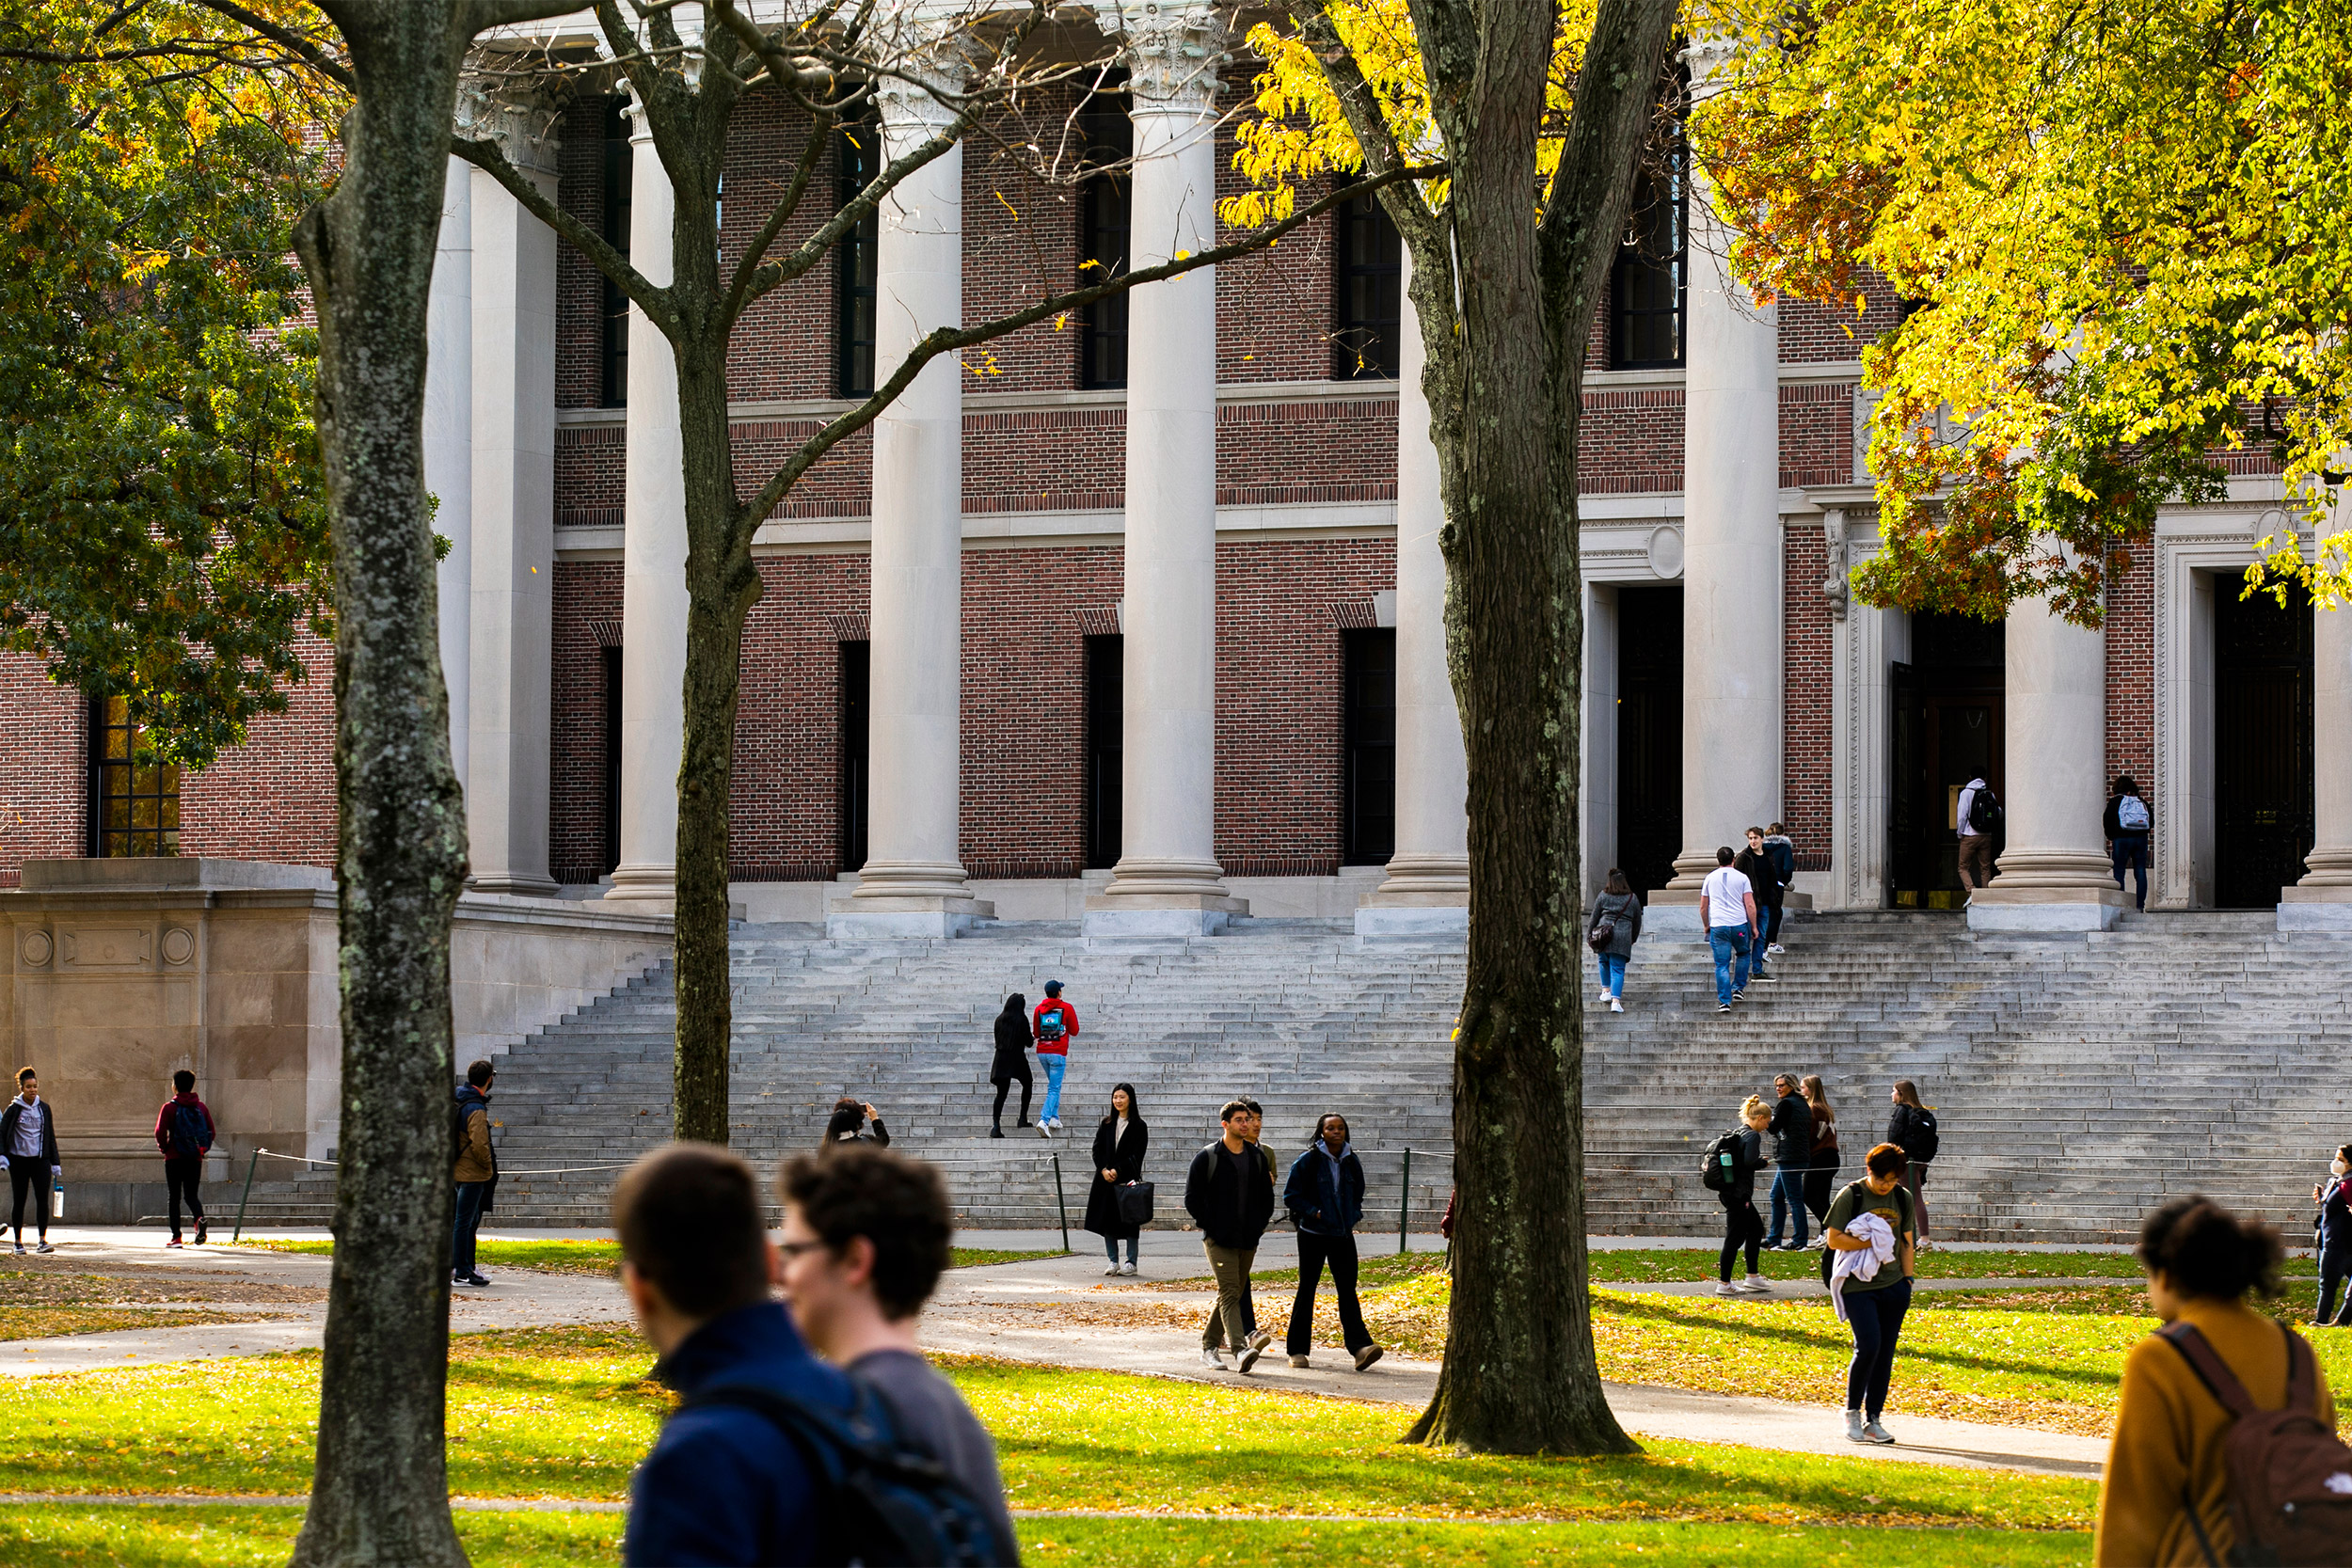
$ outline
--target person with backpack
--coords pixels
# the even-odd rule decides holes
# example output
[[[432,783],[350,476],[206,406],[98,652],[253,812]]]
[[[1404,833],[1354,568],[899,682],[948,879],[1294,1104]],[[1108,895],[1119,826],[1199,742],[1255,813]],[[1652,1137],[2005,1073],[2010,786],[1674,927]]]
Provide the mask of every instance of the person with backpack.
[[[1834,1109],[1826,1095],[1822,1079],[1817,1075],[1804,1075],[1800,1084],[1811,1113],[1813,1131],[1813,1160],[1804,1179],[1804,1203],[1818,1221],[1825,1221],[1836,1172],[1842,1162]]]
[[[1890,1092],[1894,1107],[1883,1142],[1903,1148],[1907,1163],[1906,1178],[1915,1211],[1917,1241],[1922,1247],[1929,1245],[1929,1222],[1924,1198],[1930,1165],[1941,1148],[1935,1112],[1922,1103],[1913,1080],[1897,1080]]]
[[[1023,992],[1009,995],[993,1024],[993,1053],[989,1078],[995,1091],[992,1116],[991,1138],[1003,1138],[1001,1116],[1011,1083],[1017,1080],[1022,1087],[1016,1130],[1030,1127],[1029,1113],[1034,1080],[1027,1061],[1031,1040],[1026,1001]]]
[[[1271,1336],[1253,1333],[1247,1317],[1245,1296],[1256,1249],[1274,1213],[1274,1193],[1264,1156],[1247,1135],[1251,1120],[1248,1105],[1235,1099],[1221,1109],[1222,1136],[1198,1151],[1187,1173],[1184,1206],[1202,1234],[1203,1247],[1217,1287],[1217,1305],[1203,1331],[1201,1356],[1205,1365],[1222,1370],[1221,1353],[1230,1344],[1238,1372],[1248,1373]]]
[[[2310,1344],[2287,1325],[2249,1305],[2250,1291],[2276,1298],[2283,1250],[2277,1230],[2193,1196],[2169,1203],[2145,1219],[2136,1255],[2146,1272],[2148,1301],[2163,1325],[2126,1355],[2097,1517],[2093,1561],[2102,1568],[2242,1563],[2335,1565],[2352,1559],[2352,1450],[2337,1438],[2333,1395]]]
[[[46,1238],[51,1215],[53,1183],[61,1174],[54,1108],[41,1095],[36,1070],[28,1065],[18,1072],[19,1094],[0,1115],[0,1151],[5,1153],[10,1178],[15,1254],[26,1252],[23,1236],[25,1204],[29,1194],[33,1202],[39,1253],[47,1254],[56,1250]]]
[[[1772,1117],[1760,1099],[1751,1095],[1741,1108],[1742,1127],[1713,1139],[1702,1159],[1702,1183],[1716,1194],[1726,1212],[1725,1237],[1719,1259],[1718,1295],[1770,1294],[1770,1287],[1758,1273],[1758,1253],[1765,1227],[1754,1205],[1755,1173],[1763,1166],[1762,1137]],[[1745,1282],[1734,1285],[1731,1271],[1742,1246],[1747,1254]]]
[[[1768,931],[1777,927],[1783,891],[1775,865],[1766,848],[1763,830],[1753,826],[1745,832],[1745,847],[1735,858],[1732,867],[1747,879],[1755,899],[1755,921],[1749,974],[1753,980],[1765,983],[1776,982],[1768,963]]]
[[[1587,924],[1588,941],[1597,958],[1601,986],[1613,1013],[1623,1013],[1622,996],[1627,964],[1641,929],[1643,907],[1620,868],[1610,868],[1603,892],[1596,896]]]
[[[1314,1298],[1327,1261],[1335,1288],[1343,1344],[1359,1371],[1365,1370],[1385,1354],[1364,1323],[1357,1290],[1359,1260],[1353,1230],[1362,1218],[1365,1175],[1353,1149],[1346,1117],[1334,1111],[1318,1119],[1315,1140],[1292,1163],[1282,1198],[1296,1229],[1299,1252],[1299,1281],[1285,1336],[1290,1366],[1304,1369],[1310,1365]]]
[[[476,1268],[476,1236],[484,1214],[490,1211],[498,1174],[488,1114],[488,1096],[495,1078],[493,1065],[485,1058],[469,1064],[466,1082],[455,1090],[453,1123],[455,1202],[451,1257],[453,1284],[485,1288],[490,1283]]]
[[[1713,959],[1720,1013],[1730,1013],[1733,1002],[1743,997],[1748,981],[1752,933],[1756,927],[1756,901],[1748,879],[1734,868],[1735,853],[1726,846],[1717,849],[1717,867],[1703,881],[1701,904]]]
[[[2126,868],[2135,874],[2137,908],[2144,912],[2147,896],[2150,834],[2153,827],[2151,811],[2140,794],[2137,781],[2127,774],[2114,780],[2113,793],[2105,809],[2104,829],[2109,847],[2114,874],[2119,890],[2123,888]]]
[[[2315,1209],[2313,1244],[2321,1276],[2315,1324],[2352,1327],[2352,1143],[2336,1149],[2328,1180],[2312,1187]],[[2341,1311],[2330,1316],[2340,1286],[2344,1291]]]
[[[170,1227],[169,1248],[183,1247],[181,1212],[183,1196],[195,1225],[195,1245],[206,1244],[208,1232],[199,1190],[204,1159],[215,1141],[215,1125],[208,1109],[195,1092],[196,1075],[183,1068],[173,1074],[174,1096],[162,1104],[153,1133],[164,1161]]]
[[[1765,1246],[1773,1250],[1806,1251],[1808,1218],[1804,1198],[1804,1183],[1812,1165],[1814,1143],[1811,1112],[1795,1075],[1784,1073],[1775,1077],[1773,1087],[1776,1097],[1766,1130],[1773,1138],[1774,1180],[1771,1192],[1771,1220]],[[1793,1223],[1793,1239],[1784,1244],[1782,1237],[1785,1223]]]
[[[1140,1182],[1149,1146],[1149,1126],[1140,1114],[1134,1086],[1123,1081],[1113,1087],[1110,1108],[1098,1126],[1091,1151],[1094,1172],[1089,1190],[1083,1224],[1085,1229],[1103,1238],[1109,1257],[1105,1275],[1136,1275],[1140,1225],[1128,1219],[1121,1207],[1122,1190]],[[1126,1245],[1126,1260],[1122,1269],[1118,1254],[1120,1242]]]
[[[1769,925],[1765,937],[1768,954],[1776,955],[1786,952],[1779,940],[1786,894],[1792,889],[1795,871],[1793,843],[1782,822],[1772,822],[1764,839],[1764,847],[1782,890],[1782,897],[1771,906]]]
[[[1980,775],[1975,775],[1963,785],[1956,808],[1956,832],[1959,841],[1958,869],[1962,880],[1972,895],[1990,882],[1994,872],[1993,835],[2001,824],[2002,811],[1996,795]]]
[[[1017,1562],[1018,1547],[993,1442],[954,1386],[923,1356],[917,1336],[920,1313],[951,1261],[952,1219],[946,1186],[934,1166],[862,1145],[823,1160],[803,1155],[788,1162],[782,1174],[781,1286],[795,1325],[817,1354],[877,1393],[902,1442],[934,1461],[985,1514],[996,1562]]]
[[[1897,1440],[1881,1423],[1900,1330],[1911,1300],[1915,1257],[1915,1208],[1904,1182],[1904,1154],[1892,1144],[1881,1144],[1868,1151],[1864,1178],[1847,1185],[1833,1201],[1825,1219],[1824,1239],[1832,1254],[1875,1249],[1874,1240],[1852,1229],[1861,1214],[1875,1214],[1894,1238],[1894,1266],[1878,1267],[1867,1280],[1857,1273],[1841,1277],[1838,1293],[1855,1347],[1849,1370],[1846,1399],[1847,1437],[1851,1441],[1890,1445]]]
[[[1047,1085],[1037,1123],[1042,1136],[1050,1137],[1063,1126],[1058,1115],[1061,1087],[1067,1069],[1069,1043],[1081,1029],[1074,1008],[1061,997],[1062,986],[1058,980],[1049,980],[1044,987],[1044,999],[1037,1006],[1031,1023],[1033,1044],[1046,1075]]]

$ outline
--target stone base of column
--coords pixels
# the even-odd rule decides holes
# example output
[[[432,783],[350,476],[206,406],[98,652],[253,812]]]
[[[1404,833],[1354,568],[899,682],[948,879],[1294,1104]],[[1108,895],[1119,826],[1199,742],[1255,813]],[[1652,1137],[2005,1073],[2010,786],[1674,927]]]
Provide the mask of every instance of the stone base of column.
[[[1233,919],[1248,917],[1248,902],[1232,896],[1222,881],[1222,868],[1214,861],[1121,857],[1104,893],[1087,896],[1081,925],[1085,936],[1133,937],[1204,936],[1223,932]]]
[[[2297,884],[2281,889],[2276,924],[2280,931],[2352,934],[2352,848],[2318,848],[2306,856],[2308,873]]]
[[[632,912],[675,913],[675,872],[673,864],[622,864],[612,872],[612,886],[603,895],[604,900],[631,906]]]
[[[2117,924],[2125,906],[2125,895],[2114,882],[2111,861],[2096,851],[2010,848],[1999,856],[1993,883],[1972,894],[1965,911],[1971,930],[2036,933],[2107,930]]]
[[[1367,896],[1355,914],[1358,936],[1407,937],[1453,937],[1466,935],[1469,924],[1469,883],[1467,859],[1457,855],[1394,855],[1388,863],[1386,879]]]
[[[971,895],[963,867],[956,863],[868,861],[859,873],[859,884],[850,897],[830,902],[826,919],[827,936],[835,940],[892,940],[946,939],[962,935],[977,922],[994,918],[994,904]]]
[[[559,885],[550,878],[509,874],[498,876],[469,878],[466,890],[470,893],[533,897],[552,897],[559,890]]]

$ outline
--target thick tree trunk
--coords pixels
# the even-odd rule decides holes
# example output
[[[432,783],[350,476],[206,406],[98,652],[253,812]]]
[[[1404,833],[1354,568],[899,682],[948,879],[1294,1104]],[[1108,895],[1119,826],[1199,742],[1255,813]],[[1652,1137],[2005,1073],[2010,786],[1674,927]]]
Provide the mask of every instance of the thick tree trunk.
[[[1454,1079],[1457,1211],[1447,1352],[1438,1393],[1410,1435],[1486,1451],[1620,1452],[1634,1449],[1603,1397],[1590,1325],[1583,1195],[1581,880],[1579,811],[1582,612],[1576,505],[1581,364],[1609,235],[1620,222],[1672,10],[1662,0],[1604,0],[1581,80],[1567,158],[1588,160],[1598,178],[1565,162],[1540,226],[1530,199],[1553,20],[1548,8],[1481,8],[1472,26],[1454,6],[1416,6],[1414,14],[1454,171],[1451,237],[1423,235],[1412,277],[1417,308],[1429,331],[1426,383],[1446,503],[1447,632],[1468,759],[1471,927]]]
[[[340,920],[343,1051],[334,1254],[311,1504],[294,1551],[296,1564],[462,1565],[449,1508],[443,1460],[452,1189],[449,1122],[453,1069],[449,956],[451,920],[466,870],[465,816],[448,749],[448,705],[437,653],[436,562],[421,459],[427,311],[462,40],[446,5],[419,0],[349,0],[328,8],[346,40],[359,86],[343,129],[345,168],[332,195],[305,216],[295,234],[322,327],[317,406],[332,514],[336,567]]]

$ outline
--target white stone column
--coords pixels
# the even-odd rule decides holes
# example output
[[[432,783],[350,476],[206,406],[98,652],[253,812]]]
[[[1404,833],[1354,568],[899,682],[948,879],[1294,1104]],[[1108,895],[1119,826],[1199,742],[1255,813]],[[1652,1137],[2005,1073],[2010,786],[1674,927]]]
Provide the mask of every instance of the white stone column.
[[[1776,307],[1757,308],[1728,266],[1729,233],[1711,207],[1711,187],[1700,181],[1690,203],[1689,268],[1685,325],[1684,629],[1682,794],[1683,843],[1672,882],[1653,895],[1645,932],[1703,929],[1698,894],[1722,845],[1740,848],[1745,827],[1768,825],[1781,815],[1784,650],[1781,623],[1784,550],[1779,507],[1779,366]],[[1688,52],[1702,90],[1715,49],[1711,46]]]
[[[1992,884],[1972,894],[1966,913],[1972,929],[2058,931],[2104,929],[2115,925],[2124,903],[2106,850],[2102,812],[2107,797],[2105,768],[2106,657],[2105,632],[2073,626],[2053,612],[2044,599],[2032,597],[2010,605],[2005,634],[2004,841]]]
[[[1216,329],[1215,269],[1202,268],[1129,293],[1124,539],[1122,854],[1104,893],[1089,896],[1083,925],[1089,935],[1214,934],[1248,907],[1228,894],[1215,852]],[[1169,8],[1128,31],[1135,159],[1131,189],[1131,265],[1143,268],[1211,246],[1216,230],[1215,92],[1224,30],[1210,10]]]
[[[1395,794],[1396,849],[1387,865],[1387,878],[1356,913],[1359,935],[1466,932],[1469,902],[1466,752],[1448,664],[1443,620],[1447,570],[1438,541],[1444,515],[1427,401],[1422,385],[1425,352],[1410,293],[1409,255],[1400,278],[1401,297],[1397,483],[1395,723],[1396,761]]]
[[[688,545],[675,357],[667,338],[633,304],[629,309],[626,444],[620,857],[607,898],[668,910],[675,904],[678,777],[682,760],[685,662],[689,597],[685,576]],[[632,170],[629,258],[635,269],[657,287],[672,281],[674,192],[642,115],[632,110]]]
[[[437,502],[433,524],[436,532],[451,541],[451,549],[437,566],[438,644],[449,710],[452,763],[461,786],[469,786],[472,540],[472,309],[471,166],[453,156],[448,163],[441,220],[428,307],[428,356],[422,429],[425,486]]]
[[[471,641],[468,815],[472,883],[480,892],[552,895],[548,863],[553,542],[553,453],[557,245],[552,230],[529,214],[486,173],[472,172],[472,368]],[[492,126],[513,161],[552,198],[557,182],[553,115],[545,108],[493,109]]]
[[[961,368],[954,356],[933,359],[874,425],[868,754],[868,857],[853,895],[828,911],[829,935],[898,938],[955,936],[994,908],[973,898],[960,860]],[[886,377],[918,340],[938,327],[961,325],[961,155],[959,145],[900,183],[881,209],[877,247],[876,374]],[[954,112],[914,83],[893,82],[879,92],[884,158],[901,157],[954,121]]]
[[[2352,604],[2329,610],[2313,607],[2313,657],[2314,848],[2306,856],[2307,874],[2296,885],[2282,889],[2277,915],[2280,930],[2352,931]],[[2328,531],[2336,534],[2352,529],[2352,493],[2339,502]]]

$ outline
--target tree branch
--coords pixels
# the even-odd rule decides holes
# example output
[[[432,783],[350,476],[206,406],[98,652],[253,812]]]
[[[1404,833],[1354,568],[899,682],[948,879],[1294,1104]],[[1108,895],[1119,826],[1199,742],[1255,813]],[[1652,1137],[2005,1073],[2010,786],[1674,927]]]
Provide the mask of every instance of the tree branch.
[[[834,130],[834,118],[821,110],[814,118],[811,131],[787,187],[774,204],[769,215],[746,245],[728,283],[719,318],[730,330],[741,312],[758,294],[752,291],[765,255],[798,209]]]
[[[252,30],[285,48],[312,68],[347,89],[357,92],[357,79],[351,70],[301,32],[262,15],[232,0],[198,0],[202,6]]]
[[[914,172],[959,145],[972,126],[967,115],[893,162],[788,256],[760,263],[743,305],[749,305],[782,284],[804,274],[826,255],[848,230],[879,208],[880,201]]]
[[[451,136],[451,153],[489,173],[523,207],[583,254],[601,274],[623,291],[666,336],[675,336],[678,317],[669,290],[654,285],[610,242],[541,191],[536,182],[516,167],[494,141]]]

